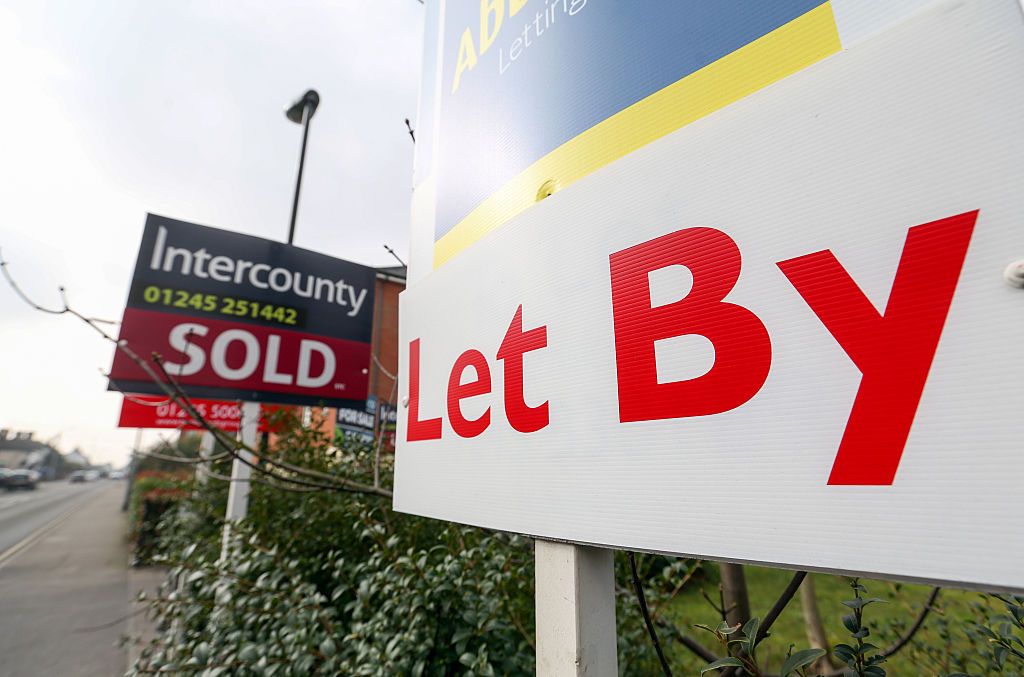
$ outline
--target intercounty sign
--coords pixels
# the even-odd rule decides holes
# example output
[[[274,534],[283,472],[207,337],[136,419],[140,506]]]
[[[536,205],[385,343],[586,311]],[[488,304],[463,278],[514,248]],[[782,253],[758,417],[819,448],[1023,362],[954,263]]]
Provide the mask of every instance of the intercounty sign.
[[[1024,378],[1024,291],[1005,282],[1004,269],[1024,257],[1024,25],[1019,0],[866,2],[842,1],[615,3],[579,0],[490,0],[428,4],[428,45],[417,159],[410,286],[401,298],[401,394],[394,506],[403,511],[557,540],[786,566],[1023,590],[1024,422],[1017,393]]]
[[[192,397],[334,406],[365,400],[367,394],[375,276],[374,269],[272,241],[150,215],[147,221],[119,337],[144,360],[154,351],[162,356],[168,371]],[[111,371],[111,387],[126,392],[163,394],[138,365],[118,350]]]

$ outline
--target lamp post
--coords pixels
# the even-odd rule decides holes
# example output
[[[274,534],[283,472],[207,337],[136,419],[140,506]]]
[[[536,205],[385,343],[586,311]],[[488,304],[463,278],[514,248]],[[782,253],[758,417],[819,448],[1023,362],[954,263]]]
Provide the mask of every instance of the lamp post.
[[[294,197],[287,243],[293,244],[294,233],[303,172],[310,121],[315,113],[320,101],[319,95],[316,90],[310,89],[298,100],[291,105],[285,112],[287,118],[291,121],[304,126],[298,173]]]
[[[226,521],[223,534],[221,558],[226,560],[230,541],[231,524],[245,518],[247,514],[251,467],[237,458],[233,460],[226,512]],[[314,90],[310,89],[284,112],[290,121],[304,126],[299,166],[287,242],[289,246],[293,244],[296,219],[310,122],[319,104],[319,94]],[[258,426],[261,412],[259,402],[243,402],[242,407],[242,416],[239,434],[244,445],[255,448],[259,439]],[[204,439],[204,450],[212,451],[212,436],[208,441]],[[241,454],[250,464],[255,460],[248,452],[243,450]],[[268,435],[265,432],[263,438],[265,446]]]

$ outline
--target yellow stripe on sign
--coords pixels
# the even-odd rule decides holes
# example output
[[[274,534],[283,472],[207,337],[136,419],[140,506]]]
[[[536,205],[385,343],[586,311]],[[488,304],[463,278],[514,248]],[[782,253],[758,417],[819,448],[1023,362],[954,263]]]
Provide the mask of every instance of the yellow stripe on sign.
[[[486,199],[435,244],[434,267],[438,267],[491,231],[522,212],[544,195],[565,187],[637,149],[841,50],[841,45],[830,1],[617,113],[560,146],[533,164]]]

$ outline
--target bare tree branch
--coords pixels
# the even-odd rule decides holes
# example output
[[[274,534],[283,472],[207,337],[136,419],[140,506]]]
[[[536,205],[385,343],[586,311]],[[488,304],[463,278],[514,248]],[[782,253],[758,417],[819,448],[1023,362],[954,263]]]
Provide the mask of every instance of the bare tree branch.
[[[897,653],[906,646],[923,626],[926,619],[933,608],[938,598],[941,588],[936,586],[932,590],[910,628],[905,632],[891,645],[879,653],[887,658]],[[826,674],[825,677],[842,677],[845,670],[841,668]]]
[[[755,646],[762,641],[767,635],[769,630],[782,612],[793,598],[807,574],[807,571],[799,571],[794,574],[789,583],[775,603],[766,615],[760,624],[755,642]]]
[[[381,456],[384,433],[384,429],[385,421],[380,421],[378,429],[374,456],[373,479],[373,486],[380,489],[380,478]],[[389,406],[394,406],[394,402],[397,388],[397,379],[392,376],[393,384],[388,400]],[[374,361],[383,372],[387,373],[377,359],[374,355]],[[378,407],[378,412],[380,411],[380,407]]]
[[[359,493],[373,494],[389,497],[393,495],[391,491],[357,482],[326,473],[295,465],[276,458],[272,459],[265,457],[255,450],[237,440],[225,437],[223,431],[209,423],[196,409],[176,380],[166,369],[162,356],[154,354],[152,360],[159,370],[161,375],[175,388],[167,393],[185,406],[188,412],[194,419],[215,436],[234,457],[255,470],[280,480],[305,486]],[[239,451],[246,451],[262,463],[281,468],[302,476],[325,480],[331,483],[313,482],[275,474],[252,463],[241,455]],[[159,385],[161,379],[155,379]]]
[[[163,449],[169,452],[168,454],[163,454],[154,451],[132,450],[131,455],[137,458],[150,458],[189,465],[195,465],[219,461],[230,457],[229,452],[223,452],[214,456],[208,457],[199,456],[195,457],[184,456],[170,453],[175,451],[175,448],[171,441],[164,436],[159,436],[158,440],[162,445]]]
[[[121,389],[117,384],[110,380],[110,374],[99,367],[100,374],[110,382],[110,386],[117,392],[121,394],[125,399],[137,405],[151,407],[157,407],[166,405],[172,402],[171,397],[157,402],[150,402],[139,399]]]
[[[699,642],[688,635],[678,626],[674,623],[663,618],[653,619],[655,623],[668,631],[684,646],[696,655],[708,662],[713,662],[717,660],[721,657],[712,652]],[[617,594],[624,595],[633,595],[632,591],[626,589],[617,584],[616,589]]]
[[[641,581],[637,569],[634,551],[626,551],[627,556],[630,566],[632,583],[644,622],[656,652],[664,674],[667,677],[672,677],[672,671],[667,661],[658,638],[656,630],[647,607],[646,599]]]
[[[683,646],[704,660],[710,663],[720,659],[721,657],[710,651],[702,644],[688,635],[679,627],[675,624],[664,619],[657,619],[657,624],[670,631]]]
[[[2,256],[2,249],[0,249],[0,270],[7,281],[13,290],[23,301],[36,310],[47,314],[58,315],[69,314],[79,315],[68,307],[64,288],[59,286],[59,292],[63,306],[61,309],[55,309],[47,308],[35,302],[28,297],[12,277],[7,269],[8,263]],[[104,324],[117,325],[119,322],[95,318],[88,318],[82,317],[85,321]]]
[[[657,621],[663,607],[674,599],[686,584],[690,581],[697,571],[701,562],[697,559],[690,570],[676,585],[667,598],[660,600],[653,610],[652,615],[652,620]]]
[[[312,493],[319,492],[321,489],[311,488],[290,487],[271,480],[265,480],[258,476],[251,477],[247,480],[234,478],[210,471],[208,471],[207,476],[214,479],[230,483],[230,482],[249,481],[282,490],[298,493]]]
[[[759,625],[754,644],[754,648],[767,637],[770,628],[795,595],[807,574],[805,571],[799,571],[794,574],[789,583]],[[722,673],[722,677],[730,677],[737,674],[737,668],[727,668]]]
[[[883,651],[882,655],[888,657],[893,655],[899,651],[907,645],[921,628],[936,602],[941,591],[941,587],[934,587],[930,593],[924,605],[910,628],[895,642]]]
[[[722,594],[721,586],[719,586],[719,591],[720,605],[715,603],[703,588],[700,589],[701,594],[709,605],[720,615],[723,622],[726,622],[727,611],[724,605],[724,601]]]
[[[936,587],[932,589],[921,610],[908,630],[901,635],[895,642],[884,650],[879,653],[887,658],[897,653],[912,641],[913,638],[923,626],[927,617],[934,607],[942,588]],[[826,677],[841,677],[844,673],[843,669],[839,669],[828,674]]]
[[[882,655],[888,659],[891,655],[905,646],[918,632],[925,625],[925,621],[933,608],[935,608],[935,603],[938,598],[942,588],[932,588],[932,591],[921,610],[918,614],[918,618],[913,620],[913,624],[894,642],[886,650],[882,651]]]
[[[193,458],[178,456],[170,456],[151,451],[136,451],[132,450],[131,455],[137,458],[150,458],[189,465],[196,465],[208,462],[214,462],[228,458],[231,455],[226,452],[207,458],[197,457]]]

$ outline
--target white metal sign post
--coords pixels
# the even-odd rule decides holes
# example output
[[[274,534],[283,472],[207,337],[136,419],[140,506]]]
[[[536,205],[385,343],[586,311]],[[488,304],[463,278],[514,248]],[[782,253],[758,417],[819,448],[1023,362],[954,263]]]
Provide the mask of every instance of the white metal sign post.
[[[401,511],[565,542],[1009,591],[1024,591],[1021,530],[1024,421],[1012,396],[1024,376],[1024,293],[1003,275],[1024,253],[1024,21],[1019,1],[794,2],[714,3],[698,21],[689,4],[627,16],[613,3],[558,3],[531,46],[499,26],[522,26],[521,3],[494,2],[473,18],[475,3],[428,4],[428,43],[414,195],[410,284],[401,299],[400,396],[394,506]],[[571,634],[576,661],[608,625],[589,614],[613,603],[590,547],[538,543],[538,671],[572,675],[562,641]],[[557,69],[544,50],[559,43]]]
[[[615,604],[613,565],[613,552],[606,549],[539,540],[535,543],[536,573],[536,610],[537,674],[565,677],[588,675],[617,675]]]
[[[205,460],[198,465],[196,475],[198,482],[202,484],[206,483],[211,467],[210,463],[208,459],[212,456],[216,446],[216,440],[213,434],[208,431],[204,431],[201,436],[199,452],[200,458]]]
[[[222,558],[227,556],[232,524],[245,519],[247,512],[252,468],[236,457],[232,463],[222,544]],[[243,402],[242,407],[242,416],[239,434],[241,442],[247,447],[254,448],[258,445],[258,428],[261,412],[260,404],[256,402]],[[247,450],[240,450],[237,454],[247,461],[254,462],[254,457]]]

